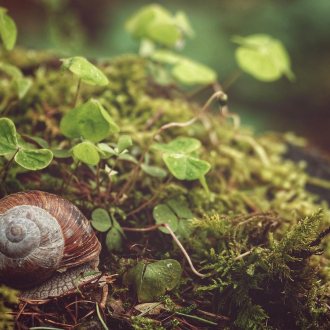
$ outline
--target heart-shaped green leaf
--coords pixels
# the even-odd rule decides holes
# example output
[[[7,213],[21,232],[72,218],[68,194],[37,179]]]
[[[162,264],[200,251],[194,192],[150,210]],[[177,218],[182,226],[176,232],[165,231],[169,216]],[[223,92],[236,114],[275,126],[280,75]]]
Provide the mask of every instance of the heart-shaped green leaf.
[[[96,208],[92,213],[92,219],[91,223],[94,228],[98,231],[101,232],[105,232],[109,230],[111,226],[111,221],[110,217],[108,213],[105,209],[101,208]]]
[[[93,142],[98,142],[106,138],[111,134],[119,132],[119,128],[108,113],[103,107],[100,102],[94,99],[92,99],[68,112],[63,118],[60,124],[61,131],[66,137],[75,138],[83,137]]]
[[[166,144],[155,143],[152,147],[157,150],[168,153],[190,153],[200,148],[201,144],[200,141],[194,138],[186,137],[179,137]]]
[[[194,217],[187,204],[184,200],[178,199],[170,199],[163,204],[159,204],[153,208],[153,216],[157,224],[165,223],[169,225],[173,231],[173,232],[177,232],[179,227],[180,236],[185,237],[187,236],[188,232],[185,232],[185,228],[188,231],[185,220],[191,219]],[[159,230],[165,233],[170,233],[166,228],[160,227]]]
[[[163,156],[163,160],[174,177],[180,180],[194,180],[198,179],[206,174],[210,170],[211,166],[208,162],[199,159],[194,157],[187,154],[179,153],[165,153]]]
[[[159,204],[153,208],[153,216],[157,224],[168,224],[173,231],[175,232],[178,226],[178,219],[177,217],[169,207],[165,204]],[[165,233],[169,233],[167,229],[165,228],[160,227],[159,230]]]
[[[142,262],[138,263],[137,265],[127,272],[124,281],[127,285],[132,285],[136,291],[139,302],[151,302],[163,295],[168,291],[173,290],[179,283],[181,278],[182,270],[180,263],[173,259],[167,259],[165,260],[161,260],[147,265]]]
[[[20,149],[15,156],[15,161],[21,166],[26,169],[31,170],[40,170],[47,167],[51,162],[53,158],[53,153],[48,149],[31,149],[33,150],[25,149]]]
[[[17,36],[17,28],[15,23],[11,17],[7,14],[7,10],[5,8],[1,7],[0,8],[0,36],[2,40],[4,46],[6,50],[12,50],[16,42]]]
[[[102,71],[100,70],[86,59],[87,58],[77,56],[72,58],[61,59],[64,67],[73,73],[78,77],[84,82],[88,84],[93,85],[104,86],[108,84],[109,82],[108,78],[104,75]]]
[[[100,155],[99,155],[97,147],[92,143],[88,141],[85,141],[73,147],[72,152],[73,150],[73,156],[80,161],[86,164],[91,165],[96,165],[99,163],[100,159]]]
[[[236,59],[241,69],[256,78],[262,81],[273,81],[278,79],[283,75],[287,76],[290,80],[294,80],[294,74],[292,73],[290,59],[286,49],[280,41],[264,34],[256,34],[244,38],[242,37],[234,37],[232,40],[240,45],[236,51]]]
[[[186,59],[179,62],[174,66],[172,70],[172,74],[177,80],[183,84],[188,85],[193,85],[200,84],[205,85],[210,84],[216,81],[217,75],[215,71],[208,67],[204,65],[188,59]]]
[[[0,118],[0,155],[4,155],[16,151],[18,147],[18,143],[17,138],[16,129],[14,124],[10,119],[6,118]]]

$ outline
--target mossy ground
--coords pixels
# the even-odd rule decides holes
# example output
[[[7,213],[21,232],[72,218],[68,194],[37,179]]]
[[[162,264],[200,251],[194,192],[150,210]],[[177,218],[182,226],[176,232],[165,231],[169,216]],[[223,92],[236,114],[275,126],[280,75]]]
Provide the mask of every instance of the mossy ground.
[[[329,325],[329,269],[330,243],[325,237],[330,224],[328,203],[319,195],[313,194],[306,188],[317,184],[328,192],[329,182],[315,179],[306,169],[308,162],[290,160],[289,148],[305,149],[306,142],[291,135],[271,133],[258,136],[244,126],[234,127],[232,121],[215,107],[207,112],[192,125],[182,128],[172,128],[155,137],[158,142],[167,142],[178,136],[187,136],[199,139],[202,144],[201,158],[213,165],[206,177],[209,192],[197,181],[179,181],[168,175],[163,179],[148,175],[141,170],[139,164],[128,159],[108,163],[118,174],[109,178],[103,170],[106,160],[100,166],[101,184],[96,183],[97,169],[83,165],[76,168],[71,159],[55,158],[50,167],[43,171],[29,172],[13,165],[1,187],[1,196],[23,190],[37,189],[60,194],[73,202],[89,217],[94,208],[105,207],[125,227],[145,227],[154,224],[152,210],[156,204],[171,198],[187,202],[196,219],[185,225],[187,235],[180,237],[196,268],[209,275],[201,279],[192,274],[180,251],[168,236],[159,231],[151,233],[127,233],[122,251],[110,254],[103,249],[101,269],[119,276],[110,288],[107,306],[101,313],[110,328],[125,329],[129,327],[136,329],[205,329],[209,328],[270,329],[326,329]],[[97,97],[124,133],[131,136],[134,143],[129,155],[148,164],[165,168],[160,154],[149,149],[154,134],[164,123],[188,121],[199,113],[203,101],[174,85],[159,86],[148,73],[148,62],[134,54],[98,63],[111,82],[106,88],[82,86],[79,102],[86,101],[91,97]],[[7,55],[7,59],[33,78],[32,88],[23,100],[18,100],[8,78],[4,75],[0,81],[0,115],[10,117],[23,137],[33,144],[29,136],[40,137],[47,141],[51,149],[69,149],[72,143],[59,132],[59,122],[64,113],[71,109],[77,82],[73,76],[60,70],[60,62],[51,54],[17,51]],[[143,317],[133,308],[137,304],[136,295],[122,284],[122,274],[138,260],[156,260],[169,257],[180,261],[184,269],[181,285],[160,300],[163,308],[155,315],[146,313]],[[94,302],[100,299],[97,292],[84,298],[77,295],[40,306],[25,306],[16,323],[18,327],[45,325],[85,328],[101,328],[93,303],[87,304],[86,299]],[[82,304],[72,310],[75,299],[81,300]],[[0,167],[4,166],[7,160],[0,158]],[[99,233],[100,240],[104,243],[104,237]]]

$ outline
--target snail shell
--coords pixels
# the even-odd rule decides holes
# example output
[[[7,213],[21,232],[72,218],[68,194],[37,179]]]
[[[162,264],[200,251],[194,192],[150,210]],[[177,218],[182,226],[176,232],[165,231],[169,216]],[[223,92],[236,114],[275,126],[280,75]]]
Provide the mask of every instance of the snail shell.
[[[57,272],[61,273],[67,270],[78,266],[88,264],[95,269],[98,264],[101,246],[88,221],[76,206],[68,201],[56,195],[40,191],[27,192],[12,194],[0,200],[0,282],[19,289],[32,288],[51,278]]]

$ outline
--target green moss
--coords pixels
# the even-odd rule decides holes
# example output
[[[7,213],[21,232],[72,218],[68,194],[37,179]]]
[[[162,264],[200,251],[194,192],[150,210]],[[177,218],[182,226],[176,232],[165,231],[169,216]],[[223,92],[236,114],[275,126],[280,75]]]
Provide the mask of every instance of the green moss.
[[[192,125],[182,128],[171,128],[154,137],[159,142],[167,142],[178,136],[191,136],[202,142],[201,157],[213,166],[206,178],[210,192],[209,196],[198,181],[179,181],[169,176],[165,179],[149,176],[136,165],[137,160],[166,169],[160,153],[150,149],[154,136],[161,126],[170,122],[183,122],[192,118],[200,111],[201,105],[191,99],[176,86],[159,86],[150,75],[147,61],[135,55],[125,55],[99,64],[110,81],[109,86],[100,88],[82,86],[80,102],[96,96],[124,133],[132,137],[134,144],[130,152],[136,163],[126,160],[106,161],[118,173],[110,179],[103,173],[100,193],[96,187],[96,169],[81,165],[75,170],[70,160],[56,158],[51,167],[42,172],[27,173],[14,165],[9,172],[6,182],[7,193],[25,189],[40,189],[60,194],[76,203],[88,217],[96,207],[106,208],[122,226],[141,227],[153,224],[152,211],[155,205],[171,198],[186,200],[196,219],[191,222],[195,232],[183,241],[196,267],[211,274],[204,279],[195,280],[186,266],[181,286],[171,298],[183,308],[187,301],[195,302],[198,308],[219,315],[224,315],[223,327],[247,329],[297,329],[322,328],[330,320],[325,308],[329,294],[326,284],[330,278],[329,266],[330,244],[325,238],[318,240],[320,233],[329,227],[329,209],[327,203],[307,190],[307,183],[320,184],[312,180],[306,170],[306,163],[293,161],[287,156],[288,146],[304,147],[305,142],[291,135],[265,134],[259,136],[244,126],[235,129],[230,120],[213,108]],[[12,52],[10,62],[21,66],[33,79],[33,86],[23,101],[16,98],[7,77],[0,80],[0,95],[2,99],[0,114],[8,116],[13,120],[21,133],[41,137],[53,148],[69,149],[72,145],[59,131],[59,123],[62,115],[71,109],[77,82],[69,73],[59,71],[59,63],[54,57],[47,57],[47,62],[39,63],[35,53],[30,62],[21,60],[22,53]],[[183,257],[167,235],[157,232],[151,235],[128,234],[123,254],[105,261],[105,268],[122,275],[138,258],[156,259],[172,257],[183,262]],[[134,329],[162,329],[162,324],[145,317],[132,317],[131,322]],[[122,301],[135,301],[119,281],[116,293]],[[73,170],[75,175],[70,184],[62,191],[62,184]],[[118,139],[116,135],[107,140],[111,144]],[[0,158],[0,167],[6,163],[5,158]],[[118,261],[130,256],[126,264]],[[322,185],[327,190],[328,182],[322,181]],[[323,216],[317,211],[323,208]]]
[[[9,314],[12,310],[9,306],[13,307],[18,302],[17,299],[17,292],[13,290],[1,285],[0,288],[0,328],[3,329],[11,329],[13,326],[13,316]]]

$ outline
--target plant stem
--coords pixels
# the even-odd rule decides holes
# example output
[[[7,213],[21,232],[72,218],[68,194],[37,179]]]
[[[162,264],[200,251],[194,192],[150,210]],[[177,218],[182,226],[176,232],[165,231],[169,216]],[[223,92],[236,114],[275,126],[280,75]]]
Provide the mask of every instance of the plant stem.
[[[64,190],[65,189],[70,185],[75,172],[80,164],[80,161],[78,161],[75,166],[73,170],[70,173],[70,175],[67,181],[66,181],[64,177],[62,183],[62,184],[60,188],[60,194],[62,194]]]
[[[188,262],[189,265],[193,273],[199,277],[203,278],[207,276],[206,274],[202,274],[196,270],[196,269],[193,264],[189,255],[177,237],[168,224],[157,224],[149,227],[141,228],[136,228],[122,227],[122,230],[126,231],[137,232],[146,232],[153,231],[161,227],[165,227],[169,232],[175,242],[178,246]]]
[[[73,107],[76,107],[80,92],[81,83],[81,79],[79,78],[78,82],[75,96],[73,104]]]
[[[16,155],[19,150],[18,148],[13,155],[8,161],[6,165],[4,166],[0,172],[0,176],[1,175],[3,174],[2,181],[1,179],[1,183],[2,185],[5,181],[7,177],[9,171],[8,171],[10,166],[12,163]]]

